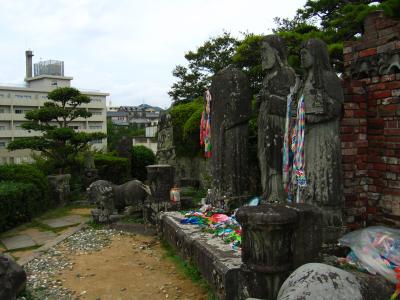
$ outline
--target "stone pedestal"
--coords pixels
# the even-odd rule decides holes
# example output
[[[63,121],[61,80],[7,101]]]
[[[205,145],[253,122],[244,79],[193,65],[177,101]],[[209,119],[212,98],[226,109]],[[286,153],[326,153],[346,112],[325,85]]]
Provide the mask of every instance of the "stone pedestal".
[[[48,176],[48,180],[51,190],[52,198],[55,204],[63,206],[67,204],[68,200],[68,197],[70,193],[70,181],[71,175],[69,174],[61,174],[59,175],[52,175]]]
[[[280,287],[294,268],[305,263],[316,260],[321,244],[321,226],[322,214],[318,208],[305,204],[284,205],[272,204],[253,207],[241,207],[236,214],[237,219],[242,226],[242,263],[240,277],[240,299],[251,297],[266,299],[276,299]]]
[[[292,268],[292,241],[294,234],[294,229],[297,218],[296,212],[293,210],[281,205],[263,205],[256,207],[246,207],[240,208],[236,215],[239,222],[242,226],[242,257],[241,278],[240,282],[243,293],[242,298],[255,297],[266,299],[276,299],[280,287],[289,274]]]

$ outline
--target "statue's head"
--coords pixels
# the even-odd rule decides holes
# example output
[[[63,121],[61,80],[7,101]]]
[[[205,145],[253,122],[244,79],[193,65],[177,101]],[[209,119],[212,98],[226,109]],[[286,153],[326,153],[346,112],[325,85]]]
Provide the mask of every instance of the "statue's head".
[[[111,182],[103,180],[98,180],[90,184],[90,185],[87,189],[87,196],[90,204],[97,204],[97,205],[101,204],[105,202],[109,202],[113,203],[114,194],[113,191],[113,185]]]
[[[278,58],[282,62],[286,62],[287,57],[286,46],[285,41],[280,36],[276,35],[267,35],[262,39],[261,44],[262,68],[263,70],[267,70],[272,68],[276,63]]]
[[[300,54],[302,67],[306,69],[315,68],[326,70],[332,70],[329,62],[329,56],[327,47],[326,43],[321,40],[317,39],[310,39],[303,45]]]

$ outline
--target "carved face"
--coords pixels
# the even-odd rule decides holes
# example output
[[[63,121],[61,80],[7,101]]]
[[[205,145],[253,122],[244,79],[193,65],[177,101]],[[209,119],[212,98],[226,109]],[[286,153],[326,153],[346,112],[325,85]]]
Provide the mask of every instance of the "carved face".
[[[308,69],[312,67],[313,63],[313,58],[309,51],[308,50],[303,48],[300,53],[301,59],[301,64],[303,68]]]
[[[263,42],[261,46],[262,65],[262,69],[265,70],[271,69],[274,65],[276,61],[275,51],[274,50],[267,42]]]

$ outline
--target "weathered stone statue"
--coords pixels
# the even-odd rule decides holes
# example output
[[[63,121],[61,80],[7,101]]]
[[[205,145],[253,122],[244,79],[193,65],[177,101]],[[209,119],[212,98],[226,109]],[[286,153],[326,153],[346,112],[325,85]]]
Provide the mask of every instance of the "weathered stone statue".
[[[248,189],[248,164],[247,160],[248,144],[248,122],[250,114],[251,104],[251,94],[248,80],[246,75],[241,71],[232,67],[228,67],[218,72],[213,78],[210,90],[212,98],[211,117],[211,134],[213,189],[216,198],[221,199],[225,196],[228,197],[241,197]]]
[[[323,238],[325,242],[330,241],[334,242],[340,233],[342,222],[341,210],[343,203],[342,179],[341,174],[341,148],[339,132],[339,120],[341,115],[343,100],[343,92],[340,80],[330,66],[328,53],[326,44],[322,40],[310,39],[301,50],[301,58],[302,66],[305,70],[305,77],[300,95],[304,96],[305,122],[304,155],[306,180],[307,184],[301,192],[301,201],[318,206],[322,209],[324,216],[324,223]]]
[[[176,157],[175,152],[175,148],[173,140],[173,128],[171,120],[171,116],[168,114],[161,115],[157,130],[158,134],[157,148],[156,161],[161,164],[171,164],[175,163],[175,159]]]
[[[87,190],[89,203],[96,204],[97,209],[92,210],[92,214],[95,221],[102,222],[109,222],[111,217],[115,210],[122,210],[127,207],[131,207],[130,211],[135,212],[141,211],[146,197],[151,194],[150,188],[142,183],[138,180],[132,180],[120,185],[115,185],[108,181],[103,180],[99,180],[92,183]]]
[[[258,156],[261,176],[262,194],[264,202],[284,202],[287,198],[283,185],[282,178],[282,153],[287,105],[287,98],[296,83],[296,75],[292,68],[288,66],[285,44],[282,38],[276,35],[267,35],[262,42],[262,68],[266,72],[258,98],[260,105],[258,120]]]

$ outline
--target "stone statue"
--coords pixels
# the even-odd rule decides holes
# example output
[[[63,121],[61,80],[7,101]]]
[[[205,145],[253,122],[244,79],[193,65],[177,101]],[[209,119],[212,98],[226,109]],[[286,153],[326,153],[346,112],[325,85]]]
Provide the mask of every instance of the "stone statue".
[[[288,66],[287,59],[287,55],[284,40],[280,37],[276,35],[269,35],[264,37],[261,47],[262,51],[262,69],[266,72],[260,92],[257,98],[260,105],[258,119],[258,155],[261,177],[261,183],[263,191],[262,197],[264,202],[284,202],[287,198],[283,187],[282,176],[282,153],[287,105],[287,98],[296,82],[296,75],[292,68]]]
[[[331,68],[326,44],[322,41],[317,39],[310,39],[301,50],[301,62],[305,72],[304,82],[299,96],[304,96],[305,124],[304,151],[306,185],[301,192],[301,201],[307,203],[315,205],[323,209],[325,230],[323,230],[324,241],[334,241],[340,232],[333,233],[328,236],[330,230],[336,231],[341,230],[342,220],[341,210],[343,202],[343,196],[341,170],[341,147],[339,125],[344,98],[341,83],[335,72]]]
[[[210,90],[212,98],[211,115],[211,135],[213,188],[216,198],[233,197],[242,196],[248,189],[248,164],[247,160],[248,152],[248,121],[250,116],[251,106],[251,93],[248,78],[242,71],[232,67],[227,67],[216,74],[213,78]]]
[[[87,190],[89,203],[97,205],[97,209],[92,210],[92,214],[95,221],[102,222],[109,222],[111,217],[115,210],[122,210],[129,206],[131,207],[131,211],[141,211],[147,196],[151,194],[150,188],[142,183],[138,180],[132,180],[120,185],[115,185],[108,181],[103,180],[99,180],[92,183]]]

